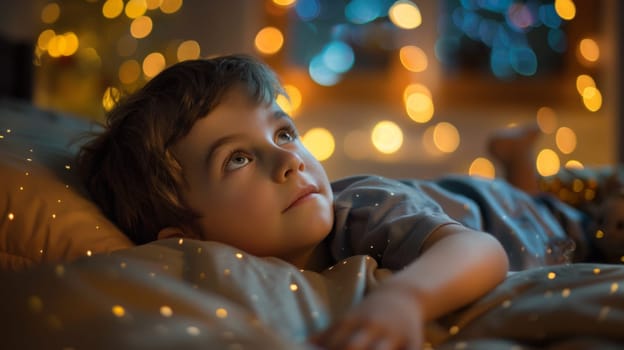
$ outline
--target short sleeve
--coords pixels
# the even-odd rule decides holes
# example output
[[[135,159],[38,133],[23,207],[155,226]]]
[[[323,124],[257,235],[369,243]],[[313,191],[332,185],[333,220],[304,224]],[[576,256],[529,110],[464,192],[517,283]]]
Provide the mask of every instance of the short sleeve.
[[[427,237],[440,226],[457,222],[449,217],[435,201],[416,183],[411,183],[409,186],[399,181],[375,176],[363,176],[343,179],[333,183],[335,212],[335,224],[330,243],[332,255],[338,260],[355,255],[368,255],[376,259],[380,266],[394,270],[402,268],[417,258]]]

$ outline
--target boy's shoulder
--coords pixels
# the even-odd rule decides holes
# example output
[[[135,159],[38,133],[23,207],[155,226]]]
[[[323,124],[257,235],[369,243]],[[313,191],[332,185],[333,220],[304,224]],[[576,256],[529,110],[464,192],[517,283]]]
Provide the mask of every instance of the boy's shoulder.
[[[356,188],[361,189],[365,188],[372,189],[387,189],[391,188],[396,189],[400,189],[404,187],[414,187],[414,183],[420,183],[420,180],[412,179],[408,180],[402,179],[397,179],[371,174],[362,174],[360,175],[348,176],[331,182],[331,187],[334,194],[338,194],[347,190]]]

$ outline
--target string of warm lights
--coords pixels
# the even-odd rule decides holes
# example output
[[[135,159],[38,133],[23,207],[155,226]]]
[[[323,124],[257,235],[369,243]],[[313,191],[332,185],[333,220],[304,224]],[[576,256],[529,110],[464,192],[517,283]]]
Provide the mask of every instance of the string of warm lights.
[[[177,40],[173,49],[157,50],[143,54],[137,50],[140,41],[149,37],[164,16],[177,14],[184,5],[182,0],[107,0],[100,4],[94,0],[84,0],[99,7],[102,17],[111,22],[118,21],[127,27],[127,34],[115,38],[117,54],[121,60],[117,68],[117,79],[104,89],[102,103],[104,110],[112,108],[121,88],[131,91],[173,63],[208,55],[195,39]],[[450,122],[437,120],[434,94],[428,86],[416,81],[418,74],[428,72],[432,60],[441,60],[439,53],[429,50],[412,43],[386,49],[413,78],[403,89],[403,109],[408,120],[424,127],[422,141],[424,150],[432,157],[454,153],[459,149],[462,139],[460,130]],[[345,135],[343,144],[339,144],[328,125],[311,128],[302,134],[303,142],[319,160],[328,160],[338,149],[351,159],[368,159],[367,150],[371,148],[381,155],[391,155],[400,151],[404,144],[406,132],[396,120],[387,118],[377,122],[369,131],[353,130]],[[41,66],[64,57],[71,57],[101,65],[102,60],[98,41],[77,29],[63,31],[54,27],[63,12],[60,2],[48,2],[41,11],[41,20],[44,27],[37,40],[35,50],[36,64]],[[418,31],[424,20],[416,0],[386,0],[368,1],[352,0],[344,5],[344,19],[352,26],[356,27],[382,19],[399,31]],[[298,79],[306,79],[321,87],[336,85],[357,63],[356,50],[339,35],[332,34],[312,56],[307,58],[307,75]],[[557,45],[562,21],[573,21],[576,16],[576,6],[573,0],[557,0],[537,9],[515,2],[496,2],[507,4],[505,8],[483,7],[507,16],[508,25],[522,31],[539,21],[553,33],[551,43],[554,51],[562,48]],[[557,149],[543,149],[538,152],[536,166],[539,173],[547,177],[561,169],[561,155],[572,155],[577,145],[577,136],[570,127],[560,126],[556,110],[547,106],[543,106],[536,111],[536,121],[544,134],[554,136]],[[254,38],[254,47],[258,54],[267,58],[283,53],[290,43],[283,24],[288,21],[280,21],[281,25],[273,24],[259,28]],[[324,3],[317,0],[267,0],[267,4],[280,9],[283,16],[294,16],[303,22],[312,21],[322,16]],[[575,81],[582,105],[590,112],[598,112],[602,106],[602,94],[591,74],[580,74]],[[306,105],[304,85],[309,81],[285,81],[284,87],[289,97],[279,96],[277,102],[286,112],[296,117]],[[584,67],[593,68],[600,60],[600,47],[594,38],[586,37],[576,43],[575,50],[578,62]],[[467,170],[468,174],[489,177],[495,177],[495,167],[488,158],[479,156],[474,159]],[[475,13],[467,4],[461,11],[463,23]],[[584,167],[579,160],[568,160],[564,167]],[[531,68],[527,70],[517,69],[516,74],[529,74],[535,70]],[[332,33],[344,31],[344,24],[338,23]],[[492,65],[494,76],[502,71]],[[436,51],[446,42],[438,40]],[[512,57],[508,67],[515,68]],[[483,41],[487,42],[489,36],[484,34]]]

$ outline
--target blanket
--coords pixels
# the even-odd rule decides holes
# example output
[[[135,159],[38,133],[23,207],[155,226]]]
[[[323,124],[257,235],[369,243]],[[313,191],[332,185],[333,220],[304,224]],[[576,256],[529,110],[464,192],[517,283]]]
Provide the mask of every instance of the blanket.
[[[311,335],[327,327],[379,285],[392,272],[378,267],[374,260],[365,256],[355,256],[342,261],[320,273],[301,270],[276,258],[259,258],[223,244],[185,239],[169,239],[108,253],[98,254],[68,263],[47,264],[25,271],[0,273],[0,312],[4,317],[0,332],[3,348],[31,349],[313,349],[305,340]],[[571,264],[531,269],[513,274],[488,294],[472,304],[426,325],[426,348],[446,349],[559,349],[618,348],[624,344],[624,333],[620,330],[624,321],[624,266],[602,264]]]

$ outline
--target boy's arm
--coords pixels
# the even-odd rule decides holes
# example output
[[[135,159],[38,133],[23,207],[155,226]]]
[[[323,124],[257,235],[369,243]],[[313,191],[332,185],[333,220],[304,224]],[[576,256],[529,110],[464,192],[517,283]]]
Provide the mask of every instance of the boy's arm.
[[[412,263],[386,280],[360,304],[346,315],[328,330],[317,338],[317,343],[331,349],[370,349],[379,347],[385,349],[419,349],[422,345],[422,330],[425,322],[436,318],[467,304],[486,293],[505,278],[508,268],[508,262],[506,254],[499,242],[491,235],[469,229],[457,224],[449,224],[441,227],[435,231],[425,243],[422,254]]]

